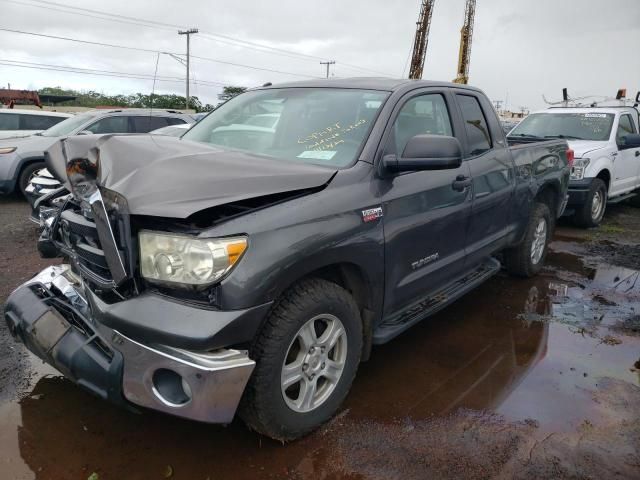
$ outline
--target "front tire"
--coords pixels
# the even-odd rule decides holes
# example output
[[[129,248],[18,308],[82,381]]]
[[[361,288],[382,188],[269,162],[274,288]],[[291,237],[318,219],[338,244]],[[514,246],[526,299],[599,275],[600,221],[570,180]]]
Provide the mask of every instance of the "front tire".
[[[608,191],[605,182],[598,178],[595,178],[592,183],[586,199],[585,203],[577,208],[574,214],[574,221],[576,225],[585,228],[597,227],[601,222],[606,209]]]
[[[26,196],[26,189],[29,183],[37,171],[43,168],[45,168],[45,164],[41,162],[37,162],[26,165],[22,170],[18,179],[18,187],[22,195]]]
[[[336,412],[350,389],[359,364],[362,347],[362,324],[356,303],[348,292],[334,283],[319,279],[309,279],[296,285],[287,291],[271,312],[251,351],[251,356],[257,363],[238,410],[241,417],[249,427],[269,437],[283,441],[294,440],[309,433],[331,418]]]
[[[548,244],[551,238],[554,224],[548,206],[542,203],[536,203],[533,208],[525,234],[524,240],[516,247],[509,249],[504,252],[504,260],[506,269],[510,274],[523,277],[531,277],[537,274],[541,269],[544,263],[548,249]]]

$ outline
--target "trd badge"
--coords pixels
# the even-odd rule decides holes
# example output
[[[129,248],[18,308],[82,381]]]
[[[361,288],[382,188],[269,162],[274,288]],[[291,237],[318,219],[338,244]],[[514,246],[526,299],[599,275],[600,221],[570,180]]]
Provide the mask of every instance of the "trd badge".
[[[367,209],[362,211],[362,214],[363,222],[369,222],[379,218],[383,216],[383,212],[382,207],[374,207],[376,208]]]

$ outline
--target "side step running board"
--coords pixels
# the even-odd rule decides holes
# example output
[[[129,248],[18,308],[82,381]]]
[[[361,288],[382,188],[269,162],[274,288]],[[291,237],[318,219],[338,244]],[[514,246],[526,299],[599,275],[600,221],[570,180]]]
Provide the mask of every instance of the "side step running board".
[[[635,197],[636,195],[640,195],[640,193],[632,192],[631,193],[625,194],[618,197],[616,197],[607,200],[607,203],[612,204],[616,204],[625,200]]]
[[[373,344],[384,344],[425,318],[432,315],[467,293],[498,272],[501,267],[500,262],[493,258],[489,258],[477,267],[450,283],[440,291],[412,305],[403,311],[384,320],[376,329],[373,334]]]

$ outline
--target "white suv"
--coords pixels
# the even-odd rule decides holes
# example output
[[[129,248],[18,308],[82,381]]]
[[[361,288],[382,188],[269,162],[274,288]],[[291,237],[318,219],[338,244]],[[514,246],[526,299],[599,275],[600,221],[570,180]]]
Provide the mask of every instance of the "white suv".
[[[20,137],[28,136],[45,130],[65,120],[73,115],[69,113],[53,112],[41,110],[13,109],[0,109],[0,139]]]
[[[552,108],[529,115],[509,134],[509,138],[530,141],[555,138],[565,138],[575,153],[575,161],[572,169],[569,191],[568,211],[573,211],[574,220],[579,225],[585,227],[595,227],[601,223],[607,204],[621,201],[634,196],[640,193],[640,118],[638,110],[632,107],[621,107],[559,108]]]

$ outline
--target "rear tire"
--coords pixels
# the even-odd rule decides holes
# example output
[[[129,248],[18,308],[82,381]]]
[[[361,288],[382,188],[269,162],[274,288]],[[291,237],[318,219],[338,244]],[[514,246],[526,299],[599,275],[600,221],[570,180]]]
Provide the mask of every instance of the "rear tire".
[[[36,172],[41,169],[45,167],[45,163],[41,162],[36,162],[27,165],[23,168],[18,179],[18,187],[22,195],[26,196],[26,189],[31,179]]]
[[[309,433],[331,418],[337,411],[350,389],[359,364],[362,347],[362,324],[356,303],[348,292],[336,284],[320,279],[310,279],[297,284],[284,294],[272,311],[253,345],[250,356],[256,361],[256,366],[240,404],[239,415],[250,428],[262,434],[281,441],[295,440]],[[335,338],[335,343],[331,346],[330,338]]]
[[[585,228],[597,227],[601,222],[605,212],[607,203],[607,187],[603,179],[595,178],[592,183],[585,202],[583,205],[577,207],[573,217],[575,225]]]
[[[525,234],[524,240],[519,245],[504,252],[504,261],[506,269],[510,274],[522,277],[530,277],[536,275],[541,269],[543,265],[547,254],[548,246],[552,233],[554,223],[552,220],[549,208],[546,204],[540,203],[536,203],[533,208]]]

